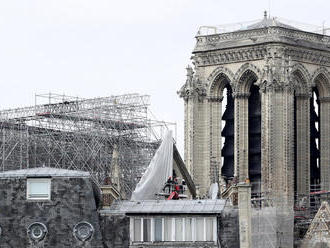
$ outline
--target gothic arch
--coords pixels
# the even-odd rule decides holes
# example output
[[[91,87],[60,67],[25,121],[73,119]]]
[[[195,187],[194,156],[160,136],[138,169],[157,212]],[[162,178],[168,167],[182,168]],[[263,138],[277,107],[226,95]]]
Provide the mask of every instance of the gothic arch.
[[[221,66],[220,66],[213,70],[212,72],[208,78],[207,81],[209,82],[208,95],[208,96],[215,97],[220,97],[223,95],[223,91],[225,87],[229,82],[230,85],[233,81],[234,75],[232,71],[225,67]]]
[[[296,198],[299,202],[307,195],[309,195],[311,182],[315,180],[316,176],[311,176],[311,171],[316,171],[319,169],[314,170],[317,163],[315,159],[310,157],[311,151],[312,149],[314,154],[316,154],[315,149],[317,149],[316,144],[314,141],[315,133],[312,125],[311,124],[314,119],[311,119],[313,109],[311,107],[311,101],[310,97],[312,96],[311,75],[302,63],[295,63],[290,71],[290,80],[293,87],[295,96],[294,99],[294,121],[293,123],[295,132],[294,133],[294,158],[293,162],[294,178],[294,189],[297,193]],[[310,198],[306,197],[307,201]]]
[[[234,79],[234,84],[235,82],[234,89],[235,93],[244,94],[249,94],[250,88],[252,83],[250,82],[255,81],[258,86],[260,84],[260,80],[262,77],[262,73],[260,69],[254,65],[250,63],[245,63],[239,68],[235,74]]]
[[[292,67],[291,74],[291,75],[294,81],[296,90],[296,94],[308,94],[309,91],[311,79],[310,73],[308,71],[305,67],[305,66],[299,63],[297,63]]]
[[[233,171],[234,165],[234,159],[230,160],[231,156],[228,155],[228,151],[234,150],[233,142],[230,142],[233,138],[222,135],[223,128],[222,127],[222,120],[225,120],[226,124],[226,129],[225,134],[228,133],[229,128],[234,127],[226,123],[233,123],[233,116],[234,108],[232,96],[232,85],[234,74],[227,67],[219,66],[213,70],[207,79],[209,87],[208,88],[208,97],[209,121],[208,132],[210,143],[210,151],[212,155],[210,161],[210,172],[212,182],[216,182],[223,181],[223,177],[231,177],[231,168]],[[222,150],[225,150],[226,158],[222,155]],[[224,144],[221,143],[222,137],[224,137]],[[223,104],[223,99],[226,98],[225,104]],[[226,93],[224,92],[225,88],[227,89]],[[228,114],[224,115],[223,111]]]
[[[321,98],[322,97],[330,97],[330,74],[328,70],[324,67],[320,67],[313,73],[312,80],[312,86],[316,86],[319,92]]]
[[[299,72],[303,75],[306,82],[306,83],[310,82],[311,78],[311,76],[309,72],[306,67],[302,64],[301,63],[297,63],[293,65],[291,70],[293,74],[296,71],[301,71]]]

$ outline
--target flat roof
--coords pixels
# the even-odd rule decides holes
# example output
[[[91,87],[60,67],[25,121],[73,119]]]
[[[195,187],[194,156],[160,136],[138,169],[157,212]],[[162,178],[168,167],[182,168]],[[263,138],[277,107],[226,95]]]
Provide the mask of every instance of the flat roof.
[[[99,212],[102,214],[128,214],[126,215],[133,214],[214,214],[221,213],[224,209],[227,200],[221,199],[212,200],[208,199],[206,200],[156,200],[134,201],[119,201],[115,202],[111,205],[109,209],[104,209]]]
[[[88,172],[76,170],[71,170],[55,168],[45,167],[35,167],[37,168],[32,168],[17,170],[13,170],[7,171],[0,173],[0,178],[11,178],[24,177],[22,178],[31,177],[90,177],[90,173]]]

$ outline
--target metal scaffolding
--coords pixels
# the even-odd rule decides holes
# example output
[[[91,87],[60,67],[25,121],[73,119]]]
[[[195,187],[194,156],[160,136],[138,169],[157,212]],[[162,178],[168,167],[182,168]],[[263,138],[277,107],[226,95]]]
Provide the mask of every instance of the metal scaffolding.
[[[97,185],[102,184],[106,176],[111,173],[113,149],[117,149],[119,155],[118,162],[122,179],[122,184],[128,194],[131,192],[159,145],[162,133],[169,127],[175,126],[175,124],[162,122],[150,119],[149,104],[149,96],[145,95],[133,94],[87,99],[54,94],[36,95],[35,106],[0,111],[0,155],[2,171],[44,166],[89,171]]]

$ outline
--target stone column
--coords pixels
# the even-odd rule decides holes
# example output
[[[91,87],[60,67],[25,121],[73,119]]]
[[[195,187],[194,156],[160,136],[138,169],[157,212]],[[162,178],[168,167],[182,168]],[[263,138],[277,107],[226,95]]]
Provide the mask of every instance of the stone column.
[[[210,163],[209,142],[207,132],[208,128],[207,109],[207,102],[206,97],[202,99],[196,99],[195,105],[196,109],[194,121],[194,131],[193,135],[195,140],[193,150],[193,161],[194,159],[193,168],[193,173],[195,184],[199,185],[199,192],[202,197],[208,193],[210,185]]]
[[[192,157],[193,133],[193,116],[194,118],[193,104],[189,102],[188,98],[184,103],[184,158],[185,164],[188,170],[193,178],[192,171],[193,157]]]
[[[251,188],[250,184],[244,183],[239,183],[237,184],[238,196],[238,200],[239,218],[240,244],[240,248],[252,248],[252,244],[251,229],[252,228],[251,221]]]
[[[211,183],[218,182],[221,177],[221,146],[222,148],[221,139],[221,135],[222,125],[221,121],[222,115],[222,103],[223,97],[211,97],[208,99],[209,103],[209,111],[210,115],[209,126],[209,132],[210,152],[210,169]]]
[[[305,196],[307,201],[306,203],[309,207],[310,179],[310,97],[311,97],[308,93],[303,95],[296,95],[296,135],[297,169],[297,200],[300,201]]]
[[[261,88],[262,110],[262,149],[261,153],[262,165],[262,191],[267,194],[264,196],[270,200],[264,204],[270,204],[276,209],[276,220],[274,232],[275,232],[278,247],[293,247],[293,224],[294,176],[294,90],[289,84],[266,84]]]
[[[200,68],[196,68],[196,74],[194,73],[192,68],[188,66],[187,69],[187,78],[186,82],[178,92],[178,93],[185,101],[185,145],[185,163],[196,185],[199,186],[200,192],[203,196],[206,193],[209,187],[210,177],[210,170],[209,149],[207,141],[206,143],[208,126],[207,125],[208,121],[206,117],[207,115],[206,84],[202,82],[206,80],[201,76],[205,74]]]
[[[271,162],[271,158],[270,153],[271,155],[273,149],[271,140],[272,136],[272,124],[270,120],[273,114],[272,107],[272,92],[269,90],[261,90],[261,110],[262,114],[261,123],[261,177],[262,184],[261,185],[261,192],[267,197],[272,190],[273,185],[271,180],[274,176],[274,168],[270,166]]]
[[[287,203],[289,207],[293,207],[294,193],[294,93],[292,89],[288,87],[284,90],[281,101],[283,105],[282,104],[283,112],[283,124],[282,129],[283,127],[282,146],[283,150],[282,151],[282,158],[283,160],[282,169],[279,174],[279,178],[283,176],[284,181],[283,182],[282,188],[286,196]],[[282,133],[278,133],[279,137]]]
[[[294,161],[294,94],[291,88],[278,89],[270,88],[262,91],[262,114],[263,112],[262,121],[262,174],[264,185],[263,191],[267,191],[270,192],[273,199],[278,198],[282,199],[279,203],[288,203],[293,204],[294,182],[294,169],[293,165]]]
[[[200,195],[201,196],[205,195],[208,191],[210,184],[210,164],[208,143],[207,126],[208,120],[206,119],[207,113],[207,100],[204,98],[199,100],[197,96],[195,96],[188,99],[186,103],[185,110],[185,163],[196,185],[199,189]]]
[[[233,93],[235,109],[234,112],[235,112],[234,125],[234,175],[238,178],[239,182],[244,182],[248,177],[248,101],[249,93]]]
[[[199,178],[200,169],[201,165],[197,159],[202,156],[201,141],[202,136],[199,130],[200,128],[199,126],[201,121],[200,118],[200,104],[197,98],[193,95],[185,100],[185,135],[184,133],[185,139],[185,158],[184,158],[186,166],[192,177],[194,181],[198,184],[200,183]]]
[[[196,181],[196,166],[195,157],[199,155],[197,150],[196,152],[195,148],[196,146],[199,142],[198,138],[196,134],[197,132],[196,119],[198,115],[196,107],[196,102],[198,101],[192,97],[185,102],[185,109],[186,113],[185,114],[185,163],[194,181],[195,179]]]
[[[320,138],[321,136],[320,143],[320,158],[321,166],[320,164],[321,174],[321,181],[322,189],[330,191],[330,97],[320,97]]]

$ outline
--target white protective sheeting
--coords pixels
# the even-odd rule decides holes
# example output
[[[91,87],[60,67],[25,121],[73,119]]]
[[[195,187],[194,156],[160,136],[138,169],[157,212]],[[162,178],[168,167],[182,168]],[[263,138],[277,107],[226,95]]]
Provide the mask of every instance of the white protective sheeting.
[[[209,191],[209,195],[208,193],[209,198],[213,200],[217,199],[219,189],[218,184],[219,183],[214,183],[212,184],[211,185]]]
[[[160,146],[156,152],[140,181],[132,194],[131,201],[147,200],[151,200],[156,199],[156,194],[162,191],[164,185],[169,177],[172,176],[173,168],[173,144],[172,131],[168,131],[165,136]]]

